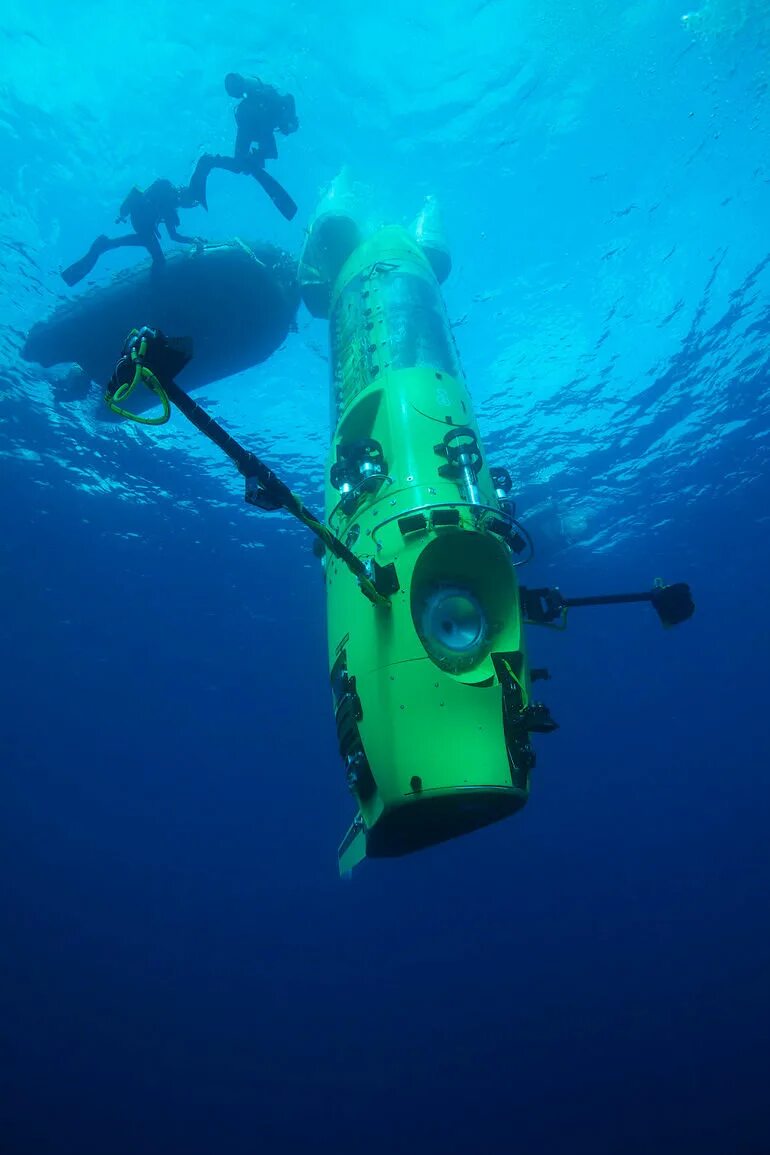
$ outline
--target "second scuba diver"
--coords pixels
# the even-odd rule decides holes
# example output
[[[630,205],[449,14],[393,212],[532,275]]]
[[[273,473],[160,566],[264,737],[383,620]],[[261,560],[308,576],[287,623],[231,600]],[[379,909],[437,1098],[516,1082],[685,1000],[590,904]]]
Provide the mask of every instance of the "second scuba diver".
[[[123,223],[129,218],[134,232],[113,239],[103,235],[97,237],[86,254],[80,259],[62,271],[62,279],[72,287],[92,271],[101,255],[110,250],[123,247],[145,247],[151,255],[154,271],[161,268],[166,261],[160,244],[159,224],[164,224],[170,238],[178,243],[194,245],[199,248],[204,244],[200,238],[186,236],[178,232],[180,222],[178,208],[194,208],[196,203],[187,187],[176,187],[168,180],[158,179],[144,191],[133,187],[122,204],[116,223]]]

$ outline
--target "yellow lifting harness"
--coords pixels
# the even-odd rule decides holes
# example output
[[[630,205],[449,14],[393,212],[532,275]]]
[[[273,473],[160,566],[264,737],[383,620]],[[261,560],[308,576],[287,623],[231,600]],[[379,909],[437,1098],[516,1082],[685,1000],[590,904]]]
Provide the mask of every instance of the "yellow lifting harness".
[[[105,395],[105,403],[112,412],[121,417],[146,426],[159,426],[169,422],[171,409],[168,395],[154,374],[144,363],[147,350],[147,337],[142,335],[138,349],[133,344],[130,349],[131,362],[136,366],[132,381],[119,386],[114,393]],[[127,399],[141,381],[159,398],[163,412],[157,417],[143,417],[124,408],[118,403]],[[132,329],[128,339],[139,335],[139,330]]]

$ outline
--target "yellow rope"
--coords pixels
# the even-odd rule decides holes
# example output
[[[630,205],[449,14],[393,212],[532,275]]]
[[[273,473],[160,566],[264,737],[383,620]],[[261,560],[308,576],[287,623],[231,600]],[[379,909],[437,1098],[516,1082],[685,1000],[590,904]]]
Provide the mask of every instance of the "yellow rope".
[[[112,395],[105,395],[105,402],[108,408],[117,415],[146,426],[161,426],[170,420],[170,404],[167,394],[154,374],[143,363],[147,345],[146,338],[142,338],[138,353],[135,348],[131,348],[131,358],[136,366],[132,381],[119,386]],[[141,381],[159,398],[163,412],[157,417],[143,417],[124,408],[119,403],[127,399]]]

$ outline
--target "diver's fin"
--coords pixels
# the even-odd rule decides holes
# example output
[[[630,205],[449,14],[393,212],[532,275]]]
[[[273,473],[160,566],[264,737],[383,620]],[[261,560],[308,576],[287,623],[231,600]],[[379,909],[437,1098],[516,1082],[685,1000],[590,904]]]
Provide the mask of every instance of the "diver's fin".
[[[359,813],[351,825],[338,849],[338,856],[339,872],[342,877],[349,876],[355,866],[366,858],[366,829],[362,818]]]
[[[100,251],[92,246],[86,255],[62,271],[61,274],[62,278],[68,286],[74,286],[92,271],[96,264],[100,255]]]
[[[188,186],[189,192],[195,202],[208,211],[206,195],[206,186],[207,178],[213,166],[213,157],[206,154],[199,159],[193,173]]]
[[[252,174],[273,202],[280,213],[288,220],[292,220],[298,211],[298,207],[284,187],[270,175],[261,169],[255,169]]]
[[[61,275],[64,281],[70,286],[75,285],[93,270],[100,256],[114,245],[106,235],[99,235],[92,244],[85,256],[62,271]]]

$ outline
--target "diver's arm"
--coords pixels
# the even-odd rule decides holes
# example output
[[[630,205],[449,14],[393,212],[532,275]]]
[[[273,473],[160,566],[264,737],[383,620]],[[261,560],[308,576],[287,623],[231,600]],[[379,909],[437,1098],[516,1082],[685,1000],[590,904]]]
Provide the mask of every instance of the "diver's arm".
[[[198,244],[199,238],[192,237],[184,235],[178,232],[175,226],[171,225],[167,225],[167,230],[170,238],[175,241],[182,244]]]
[[[182,234],[178,231],[177,226],[178,220],[164,220],[169,237],[178,243],[193,245],[198,252],[202,251],[205,243],[203,239],[199,237],[193,237]]]
[[[198,238],[190,237],[180,233],[178,229],[180,221],[176,209],[168,211],[163,218],[163,222],[170,238],[178,243],[185,244],[198,244]]]

